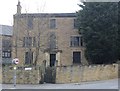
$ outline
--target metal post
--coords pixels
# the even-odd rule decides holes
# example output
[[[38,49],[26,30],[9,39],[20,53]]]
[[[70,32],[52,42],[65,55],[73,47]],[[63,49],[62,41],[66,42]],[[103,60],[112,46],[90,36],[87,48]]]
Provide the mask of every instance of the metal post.
[[[14,87],[16,87],[16,66],[14,66],[14,79],[13,77],[14,81]]]

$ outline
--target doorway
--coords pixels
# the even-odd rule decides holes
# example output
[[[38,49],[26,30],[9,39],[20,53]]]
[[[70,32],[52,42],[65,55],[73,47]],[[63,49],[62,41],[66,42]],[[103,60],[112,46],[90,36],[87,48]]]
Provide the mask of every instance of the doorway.
[[[50,67],[51,67],[55,66],[56,56],[56,54],[50,54]]]

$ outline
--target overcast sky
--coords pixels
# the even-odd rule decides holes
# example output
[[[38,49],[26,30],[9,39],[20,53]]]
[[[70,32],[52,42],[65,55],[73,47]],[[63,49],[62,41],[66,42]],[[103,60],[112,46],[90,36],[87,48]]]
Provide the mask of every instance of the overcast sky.
[[[72,13],[78,11],[80,9],[78,5],[76,4],[80,4],[80,0],[19,0],[21,3],[22,9],[22,13],[26,13],[24,12],[31,13],[42,13],[40,12],[47,13]],[[17,7],[16,6],[18,2],[18,0],[1,0],[0,5],[0,24],[7,25],[13,25],[13,16],[16,12]]]

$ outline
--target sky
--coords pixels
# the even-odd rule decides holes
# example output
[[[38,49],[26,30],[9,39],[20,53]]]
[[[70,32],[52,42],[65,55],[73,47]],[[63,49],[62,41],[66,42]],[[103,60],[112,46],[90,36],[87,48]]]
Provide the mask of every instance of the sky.
[[[22,13],[72,13],[77,11],[81,8],[77,5],[80,4],[80,0],[19,0],[21,3],[22,9]],[[17,6],[16,6],[18,2],[18,0],[1,0],[0,5],[0,13],[1,11],[0,18],[0,24],[5,25],[13,25],[13,15],[16,14],[17,10]]]

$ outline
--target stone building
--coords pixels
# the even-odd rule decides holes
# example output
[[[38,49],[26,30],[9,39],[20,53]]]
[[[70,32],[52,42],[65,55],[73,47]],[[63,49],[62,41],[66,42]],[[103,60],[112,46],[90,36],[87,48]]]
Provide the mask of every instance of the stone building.
[[[4,25],[0,25],[0,33],[1,39],[1,43],[0,43],[2,47],[1,50],[2,48],[2,64],[11,64],[12,62],[12,39],[13,27],[12,26]]]
[[[14,16],[14,23],[13,38],[13,42],[12,57],[14,58],[16,57],[20,59],[19,65],[28,65],[33,64],[40,65],[44,62],[45,62],[47,66],[56,66],[54,65],[60,66],[64,66],[76,64],[87,64],[87,62],[84,56],[84,47],[82,39],[82,37],[78,32],[76,24],[76,14],[74,13],[21,13],[21,6],[19,1],[17,7],[17,12]]]

